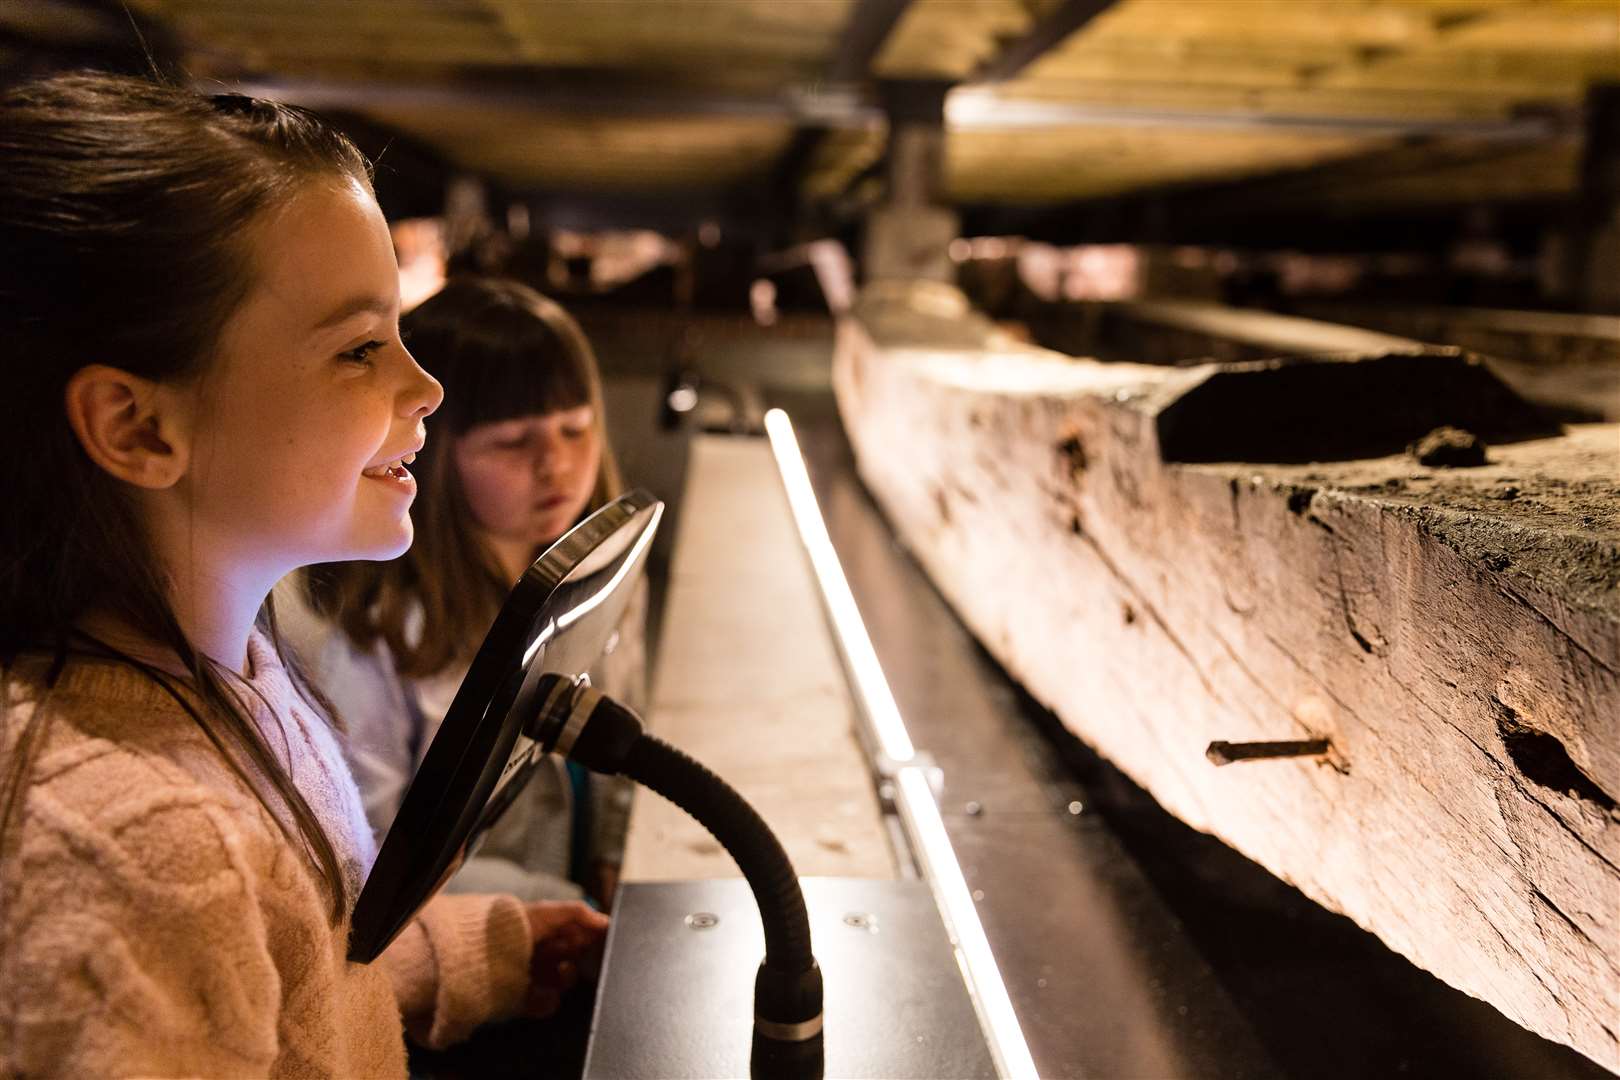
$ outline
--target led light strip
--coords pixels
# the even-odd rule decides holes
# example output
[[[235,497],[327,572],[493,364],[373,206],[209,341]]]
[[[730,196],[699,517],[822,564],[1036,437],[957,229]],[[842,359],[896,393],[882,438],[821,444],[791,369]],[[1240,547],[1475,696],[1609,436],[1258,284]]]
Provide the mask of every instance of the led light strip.
[[[897,765],[909,762],[916,753],[883,672],[820,513],[804,461],[787,414],[780,409],[771,409],[764,415],[764,423],[802,543],[809,555],[838,643],[851,676],[863,712],[884,756]]]
[[[815,572],[838,644],[848,667],[860,707],[893,773],[902,823],[943,918],[1000,1077],[1038,1080],[1038,1073],[946,829],[925,768],[914,762],[916,753],[831,542],[788,416],[778,408],[765,413],[764,423],[799,534]]]
[[[915,765],[899,768],[896,778],[901,816],[946,923],[982,1027],[986,1031],[1000,1077],[1038,1080],[1038,1073],[946,829],[925,770]]]

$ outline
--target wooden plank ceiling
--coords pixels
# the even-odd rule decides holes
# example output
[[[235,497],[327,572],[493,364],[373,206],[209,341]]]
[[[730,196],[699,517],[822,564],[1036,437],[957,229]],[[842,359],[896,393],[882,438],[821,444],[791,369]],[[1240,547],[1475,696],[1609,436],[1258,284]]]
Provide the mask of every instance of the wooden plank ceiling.
[[[1591,84],[1620,80],[1620,0],[1114,0],[592,0],[131,0],[138,11],[172,31],[193,74],[248,80],[321,105],[343,105],[424,142],[461,167],[486,173],[513,189],[651,192],[764,184],[788,161],[800,164],[802,190],[823,197],[843,191],[881,156],[884,134],[872,93],[873,79],[945,80],[958,86],[947,100],[947,191],[959,202],[990,205],[1062,202],[1165,186],[1229,180],[1393,153],[1437,152],[1433,179],[1420,166],[1383,185],[1360,178],[1335,195],[1340,206],[1417,204],[1441,198],[1504,199],[1568,195],[1577,183],[1579,105]],[[1065,15],[1078,24],[1006,80],[985,81],[1010,49]],[[863,18],[874,39],[864,81],[828,83],[850,55],[850,26]],[[796,145],[795,133],[826,128],[826,136]]]
[[[954,110],[948,161],[951,190],[964,200],[996,202],[1023,191],[1028,202],[1111,195],[1150,185],[1224,180],[1370,155],[1411,140],[1410,132],[1377,130],[1378,120],[1501,122],[1532,111],[1555,114],[1576,110],[1591,82],[1620,79],[1620,2],[1597,0],[1121,0],[1010,80],[993,87],[967,110]],[[1472,197],[1498,199],[1568,193],[1574,186],[1578,152],[1569,140],[1552,139],[1486,156],[1477,168],[1463,169],[1448,159],[1438,184],[1385,185],[1333,193],[1345,204]],[[968,80],[988,58],[977,37],[960,33],[952,0],[919,0],[876,62],[880,75]],[[1013,126],[1009,103],[1059,103],[1070,110],[1062,122]],[[1040,17],[1033,11],[1021,22],[991,22],[1023,5],[979,0],[980,24],[1006,34],[1026,32]],[[1107,122],[1136,113],[1148,123]]]
[[[260,76],[291,90],[290,99],[315,86],[316,105],[353,105],[369,118],[425,142],[456,165],[486,174],[516,189],[639,191],[722,186],[766,173],[793,135],[792,118],[710,110],[689,117],[659,106],[656,91],[758,94],[809,81],[818,74],[841,29],[850,0],[819,0],[815,3],[599,0],[134,0],[138,7],[176,31],[193,72],[227,78]],[[589,102],[603,89],[622,85],[643,96],[629,115],[593,114]],[[525,87],[538,81],[554,92],[525,100]],[[493,84],[508,92],[483,94]]]

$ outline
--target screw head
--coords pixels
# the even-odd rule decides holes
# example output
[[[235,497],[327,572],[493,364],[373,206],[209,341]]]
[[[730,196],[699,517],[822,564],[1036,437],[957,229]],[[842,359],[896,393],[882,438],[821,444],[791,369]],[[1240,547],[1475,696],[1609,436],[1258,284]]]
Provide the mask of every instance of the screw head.
[[[720,921],[718,915],[708,912],[696,912],[686,916],[684,922],[687,927],[694,930],[706,930],[715,927]]]
[[[851,928],[865,930],[875,933],[877,929],[877,919],[875,915],[862,912],[852,912],[844,915],[843,922]]]

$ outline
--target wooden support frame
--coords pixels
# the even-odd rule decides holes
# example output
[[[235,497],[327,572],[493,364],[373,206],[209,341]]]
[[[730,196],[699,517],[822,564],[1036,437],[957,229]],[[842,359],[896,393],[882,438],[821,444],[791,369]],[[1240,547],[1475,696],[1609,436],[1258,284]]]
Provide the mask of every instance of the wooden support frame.
[[[859,92],[835,95],[760,94],[689,89],[648,81],[644,74],[606,70],[570,71],[543,77],[533,73],[521,79],[493,78],[464,78],[452,83],[435,83],[289,78],[244,79],[240,91],[317,108],[453,109],[499,108],[611,117],[736,117],[790,120],[840,127],[865,127],[881,118],[881,112],[869,98]]]
[[[1006,81],[1016,76],[1036,60],[1112,7],[1118,0],[1066,0],[1062,5],[1039,22],[1024,36],[1014,41],[979,69],[970,81],[978,83],[994,83]]]
[[[911,0],[857,0],[854,11],[846,24],[829,71],[829,79],[836,83],[864,82],[869,78],[871,65],[910,4]]]

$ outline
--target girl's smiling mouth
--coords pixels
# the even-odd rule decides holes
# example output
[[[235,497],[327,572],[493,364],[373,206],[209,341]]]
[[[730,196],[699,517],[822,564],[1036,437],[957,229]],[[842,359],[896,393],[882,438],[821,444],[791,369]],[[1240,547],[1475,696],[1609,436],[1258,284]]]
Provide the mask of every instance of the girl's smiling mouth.
[[[400,458],[370,467],[362,471],[363,476],[414,487],[414,478],[405,467],[415,460],[416,454],[413,450]]]

